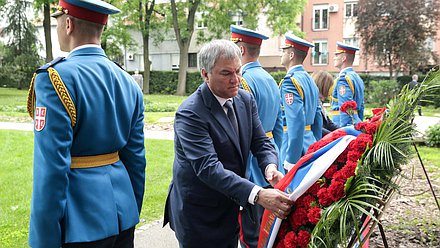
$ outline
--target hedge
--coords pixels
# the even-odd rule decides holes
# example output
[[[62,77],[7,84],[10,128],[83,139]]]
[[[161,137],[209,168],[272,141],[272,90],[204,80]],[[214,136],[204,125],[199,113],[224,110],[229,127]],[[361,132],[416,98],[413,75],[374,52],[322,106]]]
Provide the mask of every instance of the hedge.
[[[411,81],[411,76],[401,76],[397,78],[397,83],[389,82],[387,76],[376,76],[368,74],[360,74],[360,77],[364,80],[365,86],[365,96],[366,102],[376,104],[383,104],[384,98],[380,98],[380,91],[393,94],[397,94],[405,84]],[[177,89],[178,75],[178,71],[151,71],[150,82],[150,94],[175,94]],[[194,92],[203,81],[199,72],[187,72],[187,80],[186,91],[188,95]],[[8,87],[17,87],[17,81],[11,79],[11,75],[13,75],[7,66],[0,69],[0,85]],[[421,101],[423,105],[433,105],[436,107],[440,107],[440,89],[439,92],[425,98],[429,103]],[[279,71],[270,73],[276,81],[277,83],[286,76],[284,71]],[[26,82],[22,82],[25,88],[29,86],[30,77]],[[420,80],[424,79],[424,75],[419,75]],[[385,99],[390,99],[391,95],[388,95]],[[133,74],[133,71],[128,73]]]

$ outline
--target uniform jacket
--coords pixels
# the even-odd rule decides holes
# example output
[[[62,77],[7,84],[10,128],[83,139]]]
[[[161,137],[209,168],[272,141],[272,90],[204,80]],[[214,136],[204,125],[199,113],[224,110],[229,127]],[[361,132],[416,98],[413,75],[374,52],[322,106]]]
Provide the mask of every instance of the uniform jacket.
[[[46,107],[46,116],[44,128],[40,131],[34,130],[34,179],[31,209],[29,243],[32,247],[60,247],[62,243],[95,241],[114,235],[137,224],[144,194],[145,170],[146,165],[143,129],[143,95],[131,76],[107,58],[103,50],[97,47],[87,47],[71,52],[68,57],[51,66],[57,70],[69,93],[76,109],[76,124],[73,128],[68,114],[49,79],[47,66],[39,70],[35,82],[36,108]],[[70,169],[71,157],[106,154],[119,151],[120,160],[115,163],[99,167],[83,169]]]
[[[280,89],[284,113],[284,117],[287,128],[287,132],[284,133],[281,154],[282,161],[286,161],[291,164],[295,164],[299,159],[303,155],[307,152],[309,146],[321,138],[322,134],[322,119],[318,88],[313,80],[305,70],[303,66],[299,65],[290,69],[280,85]]]
[[[335,82],[332,91],[332,101],[331,106],[332,112],[332,119],[334,123],[341,127],[349,125],[354,124],[351,117],[345,113],[339,111],[340,108],[345,102],[353,100],[357,103],[357,115],[355,112],[354,116],[355,120],[362,121],[364,114],[364,82],[354,70],[350,67],[344,69],[340,72],[339,76]]]
[[[258,159],[260,168],[263,172],[268,164],[277,162],[276,149],[266,136],[261,125],[253,97],[244,90],[240,90],[237,96],[232,99],[239,126],[239,138],[235,133],[224,110],[210,90],[205,82],[189,97],[183,102],[176,113],[174,128],[175,132],[175,157],[173,167],[173,178],[170,186],[165,209],[164,225],[170,222],[170,226],[175,232],[177,238],[183,247],[224,247],[234,241],[238,234],[238,216],[239,206],[248,207],[248,198],[252,189],[255,185],[244,178],[247,160],[250,150]]]
[[[242,69],[242,88],[251,92],[255,99],[257,106],[259,117],[262,123],[263,128],[266,133],[271,131],[273,138],[270,139],[276,146],[278,152],[282,143],[283,127],[282,120],[279,89],[276,82],[270,74],[262,68],[261,64],[257,61],[255,62],[247,63]],[[246,178],[260,186],[265,187],[269,185],[259,167],[256,159],[251,153],[247,165]],[[284,171],[282,162],[278,162],[278,171]]]

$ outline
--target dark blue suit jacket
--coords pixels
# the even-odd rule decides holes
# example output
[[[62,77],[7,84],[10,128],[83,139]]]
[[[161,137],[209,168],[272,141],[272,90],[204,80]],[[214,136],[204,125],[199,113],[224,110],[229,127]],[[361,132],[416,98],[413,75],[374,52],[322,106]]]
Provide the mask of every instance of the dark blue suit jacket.
[[[232,243],[236,244],[239,230],[238,221],[239,206],[248,207],[248,198],[252,189],[255,185],[244,178],[247,159],[250,151],[258,158],[259,165],[263,172],[268,164],[272,163],[277,164],[277,155],[274,147],[265,134],[259,119],[255,101],[251,95],[244,90],[240,90],[237,96],[233,98],[234,106],[239,126],[239,138],[235,133],[222,107],[211,92],[205,82],[186,100],[182,104],[177,111],[175,121],[175,158],[173,168],[173,176],[165,208],[165,217],[164,224],[170,222],[171,228],[175,231],[177,239],[183,247],[226,247]]]

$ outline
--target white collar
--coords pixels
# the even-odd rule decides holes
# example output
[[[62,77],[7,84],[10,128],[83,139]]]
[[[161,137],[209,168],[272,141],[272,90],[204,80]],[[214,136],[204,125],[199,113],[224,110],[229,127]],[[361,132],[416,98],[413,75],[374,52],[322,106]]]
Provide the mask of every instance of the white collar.
[[[101,48],[101,46],[96,44],[84,44],[86,45],[81,45],[76,47],[69,52],[69,56],[72,52],[82,49],[92,47],[97,48]]]

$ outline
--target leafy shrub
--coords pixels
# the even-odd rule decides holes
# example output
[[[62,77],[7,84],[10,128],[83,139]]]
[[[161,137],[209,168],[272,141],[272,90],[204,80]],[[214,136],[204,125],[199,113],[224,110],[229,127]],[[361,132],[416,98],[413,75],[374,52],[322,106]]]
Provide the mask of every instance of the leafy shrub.
[[[383,106],[387,103],[395,96],[400,92],[400,90],[398,86],[396,81],[390,80],[382,80],[380,81],[372,81],[371,80],[369,88],[365,88],[365,92],[364,95],[366,103],[368,103],[372,104],[376,106]]]
[[[429,127],[426,134],[426,143],[428,146],[435,147],[440,147],[440,124],[436,124],[436,125]]]

